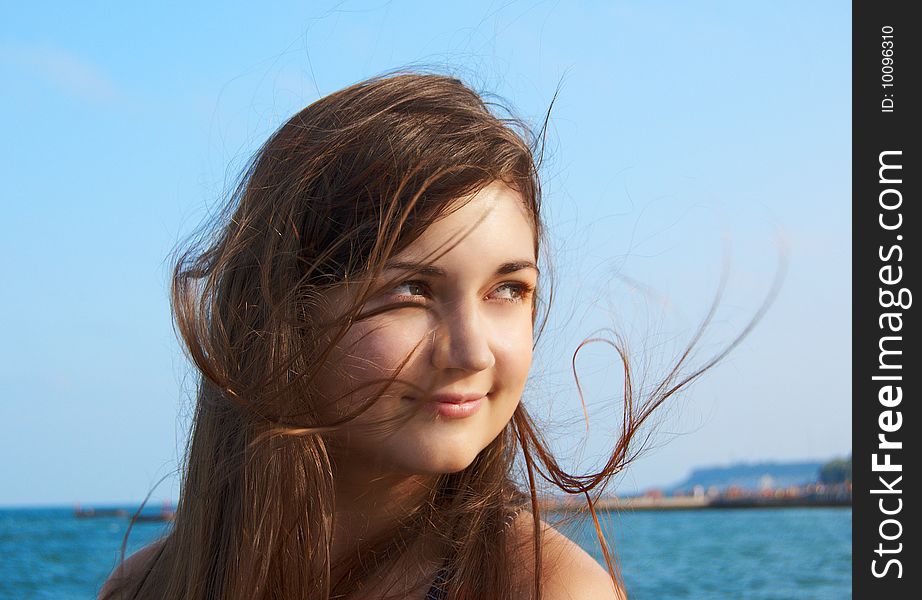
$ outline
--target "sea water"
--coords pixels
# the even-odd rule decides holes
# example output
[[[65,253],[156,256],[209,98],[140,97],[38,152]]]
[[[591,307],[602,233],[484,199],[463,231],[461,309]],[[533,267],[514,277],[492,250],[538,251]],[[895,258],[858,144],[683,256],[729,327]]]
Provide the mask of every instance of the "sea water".
[[[686,511],[657,511],[601,514],[600,519],[614,555],[618,558],[631,600],[676,599],[708,600],[713,599],[778,600],[785,599],[839,600],[851,598],[851,508],[777,508],[773,509],[726,509]],[[561,528],[600,562],[603,558],[592,522],[582,521]]]
[[[631,600],[688,599],[787,600],[791,599],[840,600],[851,597],[851,509],[845,508],[774,509],[673,511],[606,513],[599,515],[613,552],[618,558]],[[75,518],[72,509],[0,509],[0,599],[45,599],[64,600],[93,598],[116,562],[128,521],[126,517]],[[601,562],[603,558],[592,523],[584,519],[561,525],[562,530]],[[141,521],[134,526],[126,548],[129,554],[163,534],[169,524]]]

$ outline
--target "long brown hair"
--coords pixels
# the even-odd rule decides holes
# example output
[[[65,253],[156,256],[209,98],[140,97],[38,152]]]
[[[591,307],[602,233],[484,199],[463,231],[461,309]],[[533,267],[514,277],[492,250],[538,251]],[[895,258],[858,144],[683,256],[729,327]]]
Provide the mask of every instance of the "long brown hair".
[[[112,596],[139,599],[236,600],[346,597],[364,578],[393,564],[420,533],[438,534],[445,543],[445,589],[450,600],[541,596],[541,538],[539,480],[551,482],[565,492],[582,496],[594,521],[611,575],[620,578],[592,507],[607,482],[633,458],[631,439],[658,406],[723,356],[724,352],[694,370],[685,367],[694,339],[665,379],[644,399],[635,399],[627,353],[616,344],[625,371],[624,418],[619,438],[602,470],[586,475],[570,475],[557,463],[521,402],[505,429],[464,471],[439,476],[426,502],[415,508],[396,530],[371,543],[347,564],[330,564],[335,468],[326,434],[346,426],[372,402],[332,419],[317,397],[315,378],[328,365],[331,350],[358,318],[387,259],[418,238],[428,226],[491,182],[501,181],[520,194],[533,220],[536,256],[543,236],[538,172],[544,128],[535,136],[521,121],[495,112],[479,95],[454,78],[433,74],[397,73],[364,81],[318,100],[288,120],[257,152],[216,225],[205,229],[177,258],[171,291],[175,325],[201,377],[175,521],[158,552],[141,571],[119,581]],[[506,521],[515,502],[528,504],[533,516],[533,575],[526,591],[517,587]],[[328,290],[347,284],[360,287],[354,303],[346,308],[330,306]],[[536,341],[546,321],[552,288],[545,287],[532,309]],[[517,464],[524,474],[518,484],[513,475]]]

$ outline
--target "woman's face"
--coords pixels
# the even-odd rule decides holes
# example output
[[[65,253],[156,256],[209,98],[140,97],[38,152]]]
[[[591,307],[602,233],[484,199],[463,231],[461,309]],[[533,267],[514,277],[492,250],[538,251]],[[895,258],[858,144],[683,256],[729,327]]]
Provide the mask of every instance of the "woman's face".
[[[376,395],[381,385],[361,387],[363,383],[399,376],[373,405],[334,438],[339,467],[353,467],[418,474],[462,471],[505,428],[521,398],[531,363],[533,339],[532,307],[537,275],[533,227],[519,194],[501,183],[493,183],[477,194],[464,206],[431,225],[424,234],[388,262],[381,280],[397,278],[399,283],[366,303],[363,312],[397,302],[413,304],[357,321],[337,345],[331,359],[337,367],[319,378],[321,397],[340,398],[338,408],[347,410]],[[402,416],[409,418],[381,427],[381,421]],[[429,262],[430,267],[420,272],[413,266]],[[421,390],[433,390],[428,401]]]

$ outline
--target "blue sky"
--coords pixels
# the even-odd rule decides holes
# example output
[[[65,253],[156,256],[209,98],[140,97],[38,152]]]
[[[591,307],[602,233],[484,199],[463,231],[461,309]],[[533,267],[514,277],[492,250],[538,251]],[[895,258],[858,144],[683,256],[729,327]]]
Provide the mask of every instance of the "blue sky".
[[[661,414],[648,452],[617,482],[619,492],[677,481],[693,466],[768,459],[830,458],[850,451],[850,182],[851,120],[850,4],[829,2],[489,2],[441,3],[344,1],[304,3],[165,3],[143,7],[106,3],[19,3],[0,19],[0,174],[4,228],[0,238],[4,343],[0,349],[0,481],[0,505],[136,501],[167,474],[154,499],[177,496],[174,472],[183,447],[194,381],[171,329],[167,296],[170,252],[221,200],[250,154],[288,116],[320,96],[373,74],[415,64],[457,74],[482,91],[495,92],[533,123],[540,119],[557,88],[544,173],[546,210],[560,291],[526,400],[555,424],[548,429],[569,464],[590,468],[611,442],[622,381],[611,352],[596,344],[577,359],[592,415],[588,440],[573,444],[586,433],[568,364],[578,342],[607,327],[626,334],[637,362],[654,379],[704,316],[729,255],[729,281],[717,318],[700,346],[701,361],[733,339],[768,292],[780,251],[786,247],[789,271],[775,305],[757,328],[726,361]]]

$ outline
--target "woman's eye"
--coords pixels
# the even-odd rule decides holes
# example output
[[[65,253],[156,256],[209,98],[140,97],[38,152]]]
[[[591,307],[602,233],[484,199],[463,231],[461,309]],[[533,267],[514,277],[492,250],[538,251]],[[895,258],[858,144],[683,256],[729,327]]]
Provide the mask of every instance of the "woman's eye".
[[[428,291],[426,286],[423,282],[415,281],[408,281],[400,284],[391,289],[391,294],[397,296],[425,296]]]
[[[528,299],[532,291],[532,288],[529,284],[514,282],[505,283],[498,287],[492,295],[502,300],[510,302],[522,302]]]

